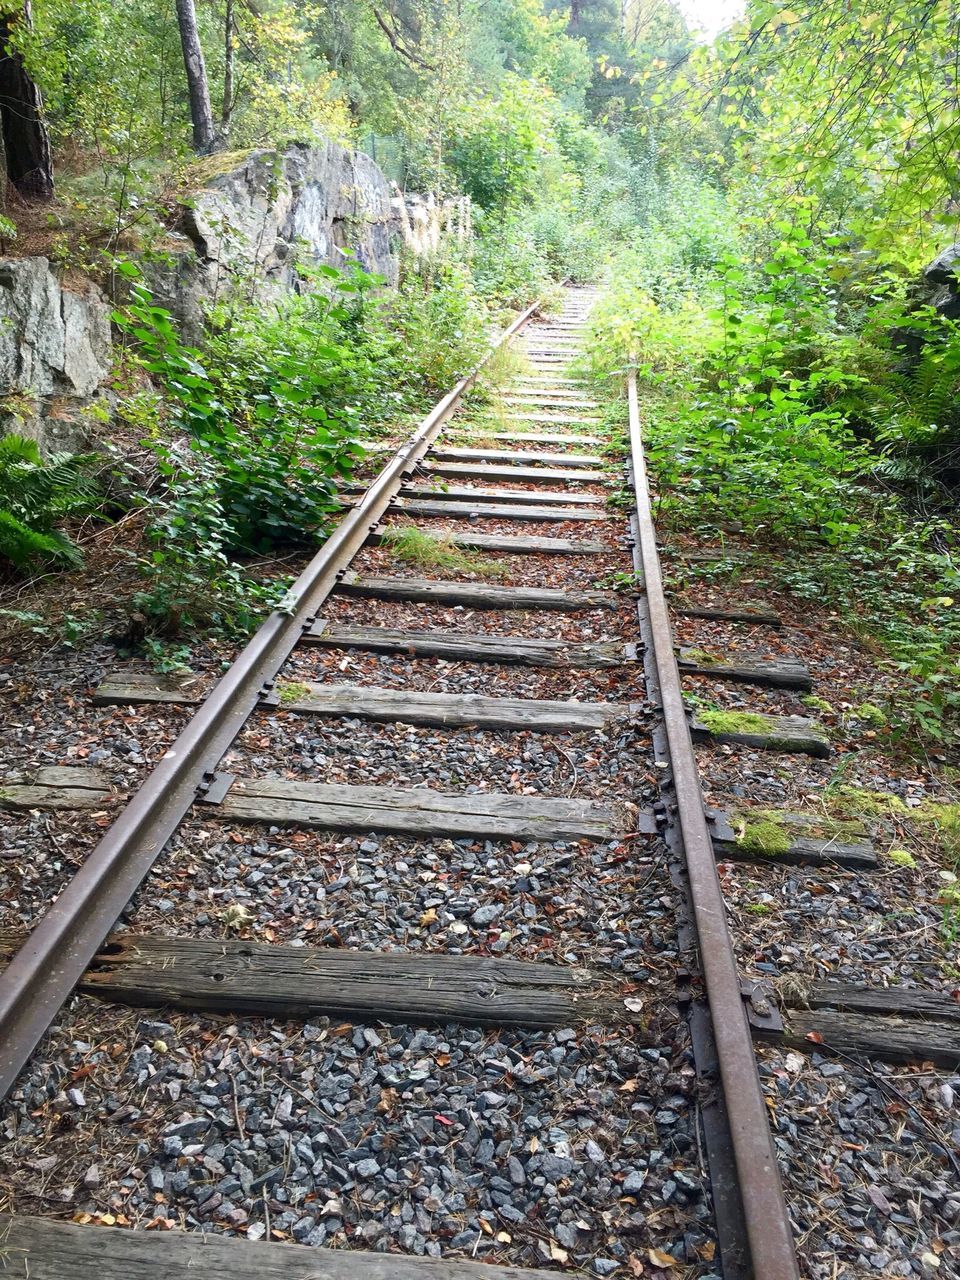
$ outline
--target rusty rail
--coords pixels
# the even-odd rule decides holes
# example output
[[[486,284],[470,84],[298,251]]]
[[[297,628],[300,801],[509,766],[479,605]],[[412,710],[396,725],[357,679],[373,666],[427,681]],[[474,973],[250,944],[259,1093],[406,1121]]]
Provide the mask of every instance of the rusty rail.
[[[347,514],[288,591],[283,612],[274,612],[266,619],[86,859],[0,976],[0,1100],[5,1096],[99,948],[261,698],[266,685],[273,680],[326,599],[387,510],[390,503],[478,377],[491,355],[522,329],[541,304],[538,299],[500,335],[483,361],[439,402],[380,472],[361,502]]]
[[[628,398],[630,453],[636,502],[636,560],[643,573],[644,587],[638,608],[659,695],[663,734],[669,757],[669,780],[682,846],[686,882],[699,959],[706,994],[748,1248],[747,1272],[759,1280],[800,1280],[792,1228],[785,1203],[735,957],[705,812],[698,770],[683,697],[663,583],[645,464],[635,370],[628,375]]]

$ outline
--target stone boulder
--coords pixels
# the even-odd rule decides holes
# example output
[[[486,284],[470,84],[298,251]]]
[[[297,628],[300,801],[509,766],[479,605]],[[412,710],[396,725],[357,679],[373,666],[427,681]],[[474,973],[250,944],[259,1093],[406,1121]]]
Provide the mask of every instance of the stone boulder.
[[[212,158],[224,165],[180,209],[179,223],[165,261],[143,267],[157,300],[178,318],[188,339],[196,342],[202,333],[204,307],[240,290],[269,297],[300,286],[299,263],[341,266],[351,257],[392,284],[397,280],[398,261],[394,248],[401,229],[388,181],[372,158],[330,142],[316,145],[294,144],[283,152],[263,150]]]
[[[90,281],[80,288],[64,287],[45,257],[0,260],[0,433],[13,432],[35,438],[45,453],[86,448],[95,421],[109,415],[108,399],[98,389],[109,373],[111,357],[110,303],[104,294]]]
[[[109,300],[91,283],[79,290],[64,288],[44,257],[0,260],[0,396],[22,393],[39,397],[92,395],[109,370],[111,345]]]
[[[960,279],[957,274],[960,270],[960,244],[954,244],[945,250],[924,269],[923,274],[922,300],[929,305],[933,306],[940,315],[948,319],[960,319]]]

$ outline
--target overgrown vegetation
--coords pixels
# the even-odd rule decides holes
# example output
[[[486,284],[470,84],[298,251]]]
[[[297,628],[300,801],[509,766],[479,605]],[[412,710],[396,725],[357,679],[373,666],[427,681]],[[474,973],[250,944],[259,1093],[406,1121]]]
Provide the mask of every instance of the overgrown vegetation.
[[[451,6],[443,0],[324,0],[308,7],[281,0],[264,7],[219,0],[198,7],[161,2],[34,0],[32,6],[12,9],[2,32],[11,58],[44,101],[42,114],[5,103],[4,128],[38,158],[34,171],[16,170],[16,148],[7,147],[8,184],[0,236],[24,254],[43,253],[71,279],[83,273],[118,288],[123,346],[113,387],[120,430],[146,439],[159,471],[138,499],[145,512],[137,629],[162,665],[181,663],[188,634],[202,627],[234,637],[283,594],[259,568],[263,560],[305,551],[324,538],[366,439],[422,409],[476,361],[504,316],[565,276],[592,278],[614,244],[623,242],[644,209],[653,151],[636,124],[649,92],[636,73],[652,53],[690,50],[686,24],[669,3],[643,7],[598,0],[569,12],[551,0],[507,0]],[[472,199],[472,235],[449,236],[441,253],[401,264],[399,288],[387,291],[358,269],[309,271],[290,247],[306,289],[278,304],[251,280],[235,280],[234,297],[213,309],[203,339],[192,346],[142,286],[133,261],[163,261],[191,208],[193,193],[246,158],[252,149],[327,139],[369,150],[403,190]],[[6,513],[39,541],[18,551],[20,571],[69,556],[70,541],[55,532],[76,510],[59,501],[49,513]],[[495,421],[496,400],[480,389]]]
[[[0,435],[0,576],[33,571],[44,566],[77,567],[83,562],[78,546],[57,526],[69,516],[90,510],[94,503],[96,486],[91,476],[92,455],[56,454],[44,460],[35,441],[16,434]]]
[[[450,535],[437,535],[413,526],[389,526],[384,532],[383,544],[390,554],[397,559],[422,569],[439,570],[451,573],[471,573],[486,576],[499,576],[504,570],[503,564],[484,555],[460,548]]]
[[[901,744],[956,748],[960,707],[960,621],[955,516],[960,470],[960,333],[949,308],[938,312],[916,291],[919,269],[954,238],[952,151],[960,124],[956,84],[943,71],[942,55],[958,39],[957,17],[942,6],[913,6],[889,0],[866,13],[831,0],[785,8],[751,0],[744,19],[715,44],[674,65],[650,66],[645,73],[651,90],[648,136],[659,141],[655,179],[643,230],[616,260],[592,336],[591,371],[617,394],[630,358],[638,371],[661,528],[745,541],[765,552],[749,574],[752,587],[768,585],[829,606],[874,649],[897,691],[873,718]],[[734,585],[741,568],[733,558],[713,577]],[[682,162],[671,159],[663,142],[683,137]]]

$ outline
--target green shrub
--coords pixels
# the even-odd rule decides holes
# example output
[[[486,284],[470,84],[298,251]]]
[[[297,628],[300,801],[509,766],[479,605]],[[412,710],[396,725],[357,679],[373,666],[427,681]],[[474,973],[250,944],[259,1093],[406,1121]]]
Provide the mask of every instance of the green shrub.
[[[89,474],[95,455],[55,454],[45,462],[35,441],[13,434],[0,437],[0,569],[24,573],[47,563],[65,567],[76,567],[82,563],[81,553],[71,539],[55,526],[68,516],[90,510],[97,489]]]

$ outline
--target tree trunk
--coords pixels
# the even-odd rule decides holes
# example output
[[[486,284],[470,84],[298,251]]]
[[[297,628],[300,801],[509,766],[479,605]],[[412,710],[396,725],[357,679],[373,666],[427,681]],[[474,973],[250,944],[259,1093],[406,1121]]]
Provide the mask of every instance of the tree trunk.
[[[194,0],[175,0],[188,87],[193,131],[193,144],[196,151],[203,153],[211,151],[215,145],[216,137],[204,56],[199,38]]]
[[[7,177],[23,196],[39,200],[51,200],[54,193],[53,163],[49,138],[44,120],[41,94],[26,70],[21,55],[9,46],[17,25],[31,23],[30,0],[26,0],[18,13],[0,16],[0,126],[2,130]]]
[[[224,138],[229,135],[234,102],[234,7],[233,0],[226,0],[224,60],[223,97],[221,117],[221,131]]]

